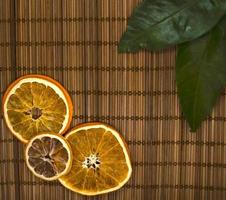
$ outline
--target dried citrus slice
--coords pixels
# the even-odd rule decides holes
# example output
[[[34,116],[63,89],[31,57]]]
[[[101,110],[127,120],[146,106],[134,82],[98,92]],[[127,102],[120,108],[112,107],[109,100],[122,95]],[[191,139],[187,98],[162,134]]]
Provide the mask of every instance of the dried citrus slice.
[[[61,136],[53,134],[40,134],[31,139],[28,144],[26,148],[25,153],[26,162],[28,167],[33,173],[35,175],[43,179],[48,180],[54,180],[59,178],[59,177],[68,173],[71,168],[72,160],[72,152],[70,146],[66,140]]]
[[[59,180],[64,186],[71,190],[79,193],[85,195],[96,195],[105,193],[110,192],[116,190],[120,188],[129,180],[132,171],[130,159],[128,153],[126,144],[123,139],[118,132],[111,127],[107,125],[100,123],[85,123],[76,127],[66,135],[66,138],[70,144],[72,149],[73,155],[73,159],[71,171],[66,175],[61,177]]]
[[[58,82],[53,79],[46,76],[40,75],[27,75],[18,79],[10,85],[3,97],[3,109],[4,115],[7,125],[12,133],[20,140],[25,143],[26,143],[34,136],[38,134],[45,133],[57,133],[62,134],[69,128],[72,117],[72,112],[73,108],[72,103],[70,97],[65,89]]]

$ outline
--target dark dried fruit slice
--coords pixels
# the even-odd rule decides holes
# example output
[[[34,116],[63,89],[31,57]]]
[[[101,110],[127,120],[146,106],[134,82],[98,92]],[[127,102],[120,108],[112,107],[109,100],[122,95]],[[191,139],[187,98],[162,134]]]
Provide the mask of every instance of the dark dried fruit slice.
[[[70,170],[72,162],[72,152],[70,147],[68,143],[63,137],[53,134],[40,134],[42,135],[38,135],[32,139],[31,140],[28,144],[25,153],[26,161],[29,168],[34,174],[35,175],[43,179],[48,180],[53,180],[57,179],[61,176],[66,174]]]

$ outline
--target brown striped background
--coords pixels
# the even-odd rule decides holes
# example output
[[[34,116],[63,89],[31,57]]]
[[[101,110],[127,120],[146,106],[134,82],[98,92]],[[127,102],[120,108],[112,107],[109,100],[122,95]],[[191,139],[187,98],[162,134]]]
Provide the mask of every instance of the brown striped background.
[[[134,7],[138,4],[140,0],[0,0],[0,81],[1,97],[9,84],[14,80],[22,75],[31,73],[46,74],[56,79],[66,87],[73,99],[74,107],[73,125],[83,122],[94,121],[101,121],[111,124],[122,133],[128,142],[133,164],[133,175],[127,185],[117,192],[95,197],[83,197],[66,189],[57,182],[45,182],[33,176],[25,165],[23,155],[23,146],[10,133],[6,127],[1,112],[0,121],[0,200],[7,200],[52,200],[73,199],[80,200],[84,199],[107,200],[206,200],[226,200],[226,97],[224,92],[218,101],[213,113],[196,133],[190,133],[189,128],[183,119],[180,112],[175,84],[175,63],[176,49],[172,48],[163,51],[152,53],[144,51],[136,54],[117,54],[117,47],[120,37],[126,26],[126,22]]]

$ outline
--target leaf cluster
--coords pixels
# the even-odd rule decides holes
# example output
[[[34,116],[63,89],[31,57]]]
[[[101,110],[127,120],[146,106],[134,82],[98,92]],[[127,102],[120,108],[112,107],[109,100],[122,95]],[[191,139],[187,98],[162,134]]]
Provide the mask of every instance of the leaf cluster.
[[[178,45],[178,50],[176,64],[176,78],[178,93],[183,114],[189,124],[192,131],[196,131],[200,126],[202,122],[210,113],[226,84],[226,0],[144,0],[134,11],[128,22],[127,29],[122,36],[118,49],[119,52],[136,52],[142,49],[146,49],[152,51],[163,49],[174,45]]]

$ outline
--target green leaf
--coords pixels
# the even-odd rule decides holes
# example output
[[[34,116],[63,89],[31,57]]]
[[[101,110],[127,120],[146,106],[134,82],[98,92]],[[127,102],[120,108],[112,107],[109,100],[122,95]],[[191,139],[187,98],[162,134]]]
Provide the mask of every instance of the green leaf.
[[[205,36],[197,40],[180,45],[178,51],[176,66],[176,78],[179,98],[183,113],[191,128],[191,131],[196,131],[200,126],[202,121],[209,115],[211,111],[214,106],[217,99],[220,95],[226,84],[226,16],[222,22],[218,25],[211,31]]]
[[[149,50],[156,50],[168,47],[172,45],[183,43],[197,38],[207,32],[216,25],[219,20],[223,17],[226,12],[226,0],[144,0],[134,11],[128,23],[127,29],[122,37],[118,48],[119,52],[135,52],[142,48],[145,48]]]

